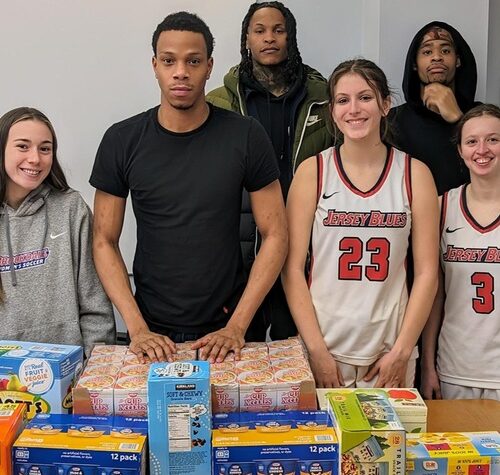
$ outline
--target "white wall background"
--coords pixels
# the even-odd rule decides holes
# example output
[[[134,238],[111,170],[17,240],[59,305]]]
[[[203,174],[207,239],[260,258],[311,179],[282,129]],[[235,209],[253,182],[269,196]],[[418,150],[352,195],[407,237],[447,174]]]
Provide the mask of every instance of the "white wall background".
[[[239,43],[241,22],[251,0],[146,0],[142,2],[130,0],[0,0],[0,113],[21,105],[38,107],[45,112],[54,123],[60,143],[60,158],[71,185],[80,191],[88,203],[92,203],[93,191],[88,182],[96,149],[105,130],[112,123],[154,106],[159,101],[159,93],[151,69],[151,36],[157,24],[168,14],[182,9],[198,13],[209,25],[216,39],[214,72],[206,90],[220,85],[224,73],[239,60]],[[475,53],[479,68],[478,99],[484,100],[488,91],[488,99],[498,103],[500,94],[498,67],[498,33],[488,33],[500,24],[500,9],[496,0],[284,0],[297,18],[299,45],[304,62],[315,67],[327,76],[338,62],[356,56],[364,56],[378,62],[386,72],[393,87],[400,89],[404,60],[411,38],[422,25],[435,18],[451,24],[461,31]],[[129,208],[121,243],[127,265],[130,271],[135,241],[135,224]]]

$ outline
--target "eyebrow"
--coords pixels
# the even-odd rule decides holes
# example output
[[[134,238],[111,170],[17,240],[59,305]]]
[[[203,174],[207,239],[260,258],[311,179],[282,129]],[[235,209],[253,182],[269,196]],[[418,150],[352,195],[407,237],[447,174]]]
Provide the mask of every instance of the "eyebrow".
[[[285,24],[284,24],[280,22],[280,23],[273,24],[272,27],[275,27],[280,26],[284,28],[285,26]],[[263,23],[258,22],[254,24],[254,27],[259,26],[265,27],[266,25]]]
[[[363,90],[357,93],[358,94],[373,93],[373,90],[372,90],[368,88],[368,89]],[[337,97],[337,95],[349,95],[348,93],[342,92],[341,91],[336,94],[335,93],[335,97]]]
[[[26,142],[30,143],[31,141],[30,139],[22,138],[14,138],[13,141],[16,142]],[[50,140],[46,140],[41,142],[43,144],[49,143],[50,144],[54,143]]]
[[[440,45],[441,46],[449,46],[455,48],[454,44],[448,40],[437,38],[439,39],[434,39],[428,40],[422,43],[419,47],[419,49],[422,49],[437,41],[441,42]]]

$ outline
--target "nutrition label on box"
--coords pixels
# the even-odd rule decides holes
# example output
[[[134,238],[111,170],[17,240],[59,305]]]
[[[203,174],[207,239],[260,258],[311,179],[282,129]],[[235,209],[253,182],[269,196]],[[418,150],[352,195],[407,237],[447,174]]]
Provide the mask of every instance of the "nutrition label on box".
[[[178,404],[176,405],[170,405],[167,407],[168,413],[168,427],[169,449],[170,452],[191,451],[191,429],[190,406],[187,404]]]

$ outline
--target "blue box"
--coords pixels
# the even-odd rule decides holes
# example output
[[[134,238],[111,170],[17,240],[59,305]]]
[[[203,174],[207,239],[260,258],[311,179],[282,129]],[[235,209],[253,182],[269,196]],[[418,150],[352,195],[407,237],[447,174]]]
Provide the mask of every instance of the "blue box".
[[[44,413],[67,414],[72,405],[71,389],[82,369],[83,361],[83,351],[81,346],[0,340],[0,380],[4,381],[3,389],[0,390],[0,403],[25,403],[27,407],[27,418],[31,420],[36,414]]]
[[[211,468],[211,411],[210,406],[211,396],[209,363],[205,361],[187,361],[189,362],[153,363],[150,368],[148,379],[149,448],[150,452],[150,475],[188,475],[209,475]]]
[[[216,414],[213,419],[213,475],[225,475],[316,474],[339,475],[338,441],[331,420],[325,411],[286,411],[288,412]]]
[[[13,465],[15,474],[40,475],[146,475],[145,456],[147,432],[147,420],[142,418],[132,418],[117,416],[101,416],[38,414],[27,426],[13,445]]]

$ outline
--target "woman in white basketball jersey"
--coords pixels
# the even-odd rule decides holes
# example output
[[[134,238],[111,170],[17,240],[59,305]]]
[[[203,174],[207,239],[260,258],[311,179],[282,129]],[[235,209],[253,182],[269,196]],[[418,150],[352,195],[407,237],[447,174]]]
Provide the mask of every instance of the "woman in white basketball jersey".
[[[357,59],[341,63],[333,72],[329,80],[331,114],[341,145],[326,150],[301,164],[294,178],[288,198],[287,211],[289,221],[290,249],[283,273],[283,280],[288,302],[296,324],[309,352],[311,365],[319,387],[398,387],[413,386],[416,352],[415,345],[429,313],[437,286],[438,248],[438,199],[431,174],[425,165],[388,145],[386,117],[391,105],[390,92],[384,72],[370,60]],[[414,283],[409,296],[407,289],[406,268],[409,243],[413,249]],[[308,281],[303,275],[309,248],[310,260]]]
[[[500,400],[500,157],[500,108],[490,104],[482,104],[468,111],[458,123],[456,138],[459,152],[470,173],[471,183],[448,191],[441,199],[441,265],[443,274],[432,312],[423,334],[422,387],[425,398],[466,399],[477,399],[484,398]]]

